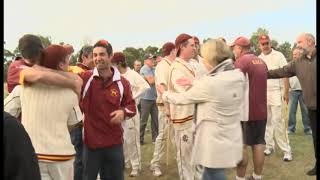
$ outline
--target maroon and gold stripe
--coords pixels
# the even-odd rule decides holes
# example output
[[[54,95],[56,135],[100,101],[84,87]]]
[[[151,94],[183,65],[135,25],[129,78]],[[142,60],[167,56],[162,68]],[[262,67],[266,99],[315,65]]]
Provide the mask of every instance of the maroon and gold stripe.
[[[67,161],[72,159],[73,157],[74,159],[74,155],[55,155],[41,154],[37,154],[38,159],[40,160],[55,161]]]
[[[189,121],[193,119],[193,115],[187,117],[186,118],[178,119],[172,119],[172,122],[175,124],[179,124]]]

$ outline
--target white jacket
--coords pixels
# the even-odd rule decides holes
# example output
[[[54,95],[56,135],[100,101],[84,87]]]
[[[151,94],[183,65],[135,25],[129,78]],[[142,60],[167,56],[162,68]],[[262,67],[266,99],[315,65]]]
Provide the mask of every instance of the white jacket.
[[[242,159],[242,149],[243,145],[242,138],[242,133],[240,121],[244,120],[241,112],[244,110],[241,104],[244,100],[245,78],[244,74],[238,69],[233,70],[218,72],[213,76],[209,75],[194,81],[194,86],[187,91],[182,93],[174,93],[164,92],[163,96],[163,100],[175,104],[197,104],[196,125],[196,130],[193,154],[193,163],[202,165],[211,168],[225,168],[236,167],[237,163]]]

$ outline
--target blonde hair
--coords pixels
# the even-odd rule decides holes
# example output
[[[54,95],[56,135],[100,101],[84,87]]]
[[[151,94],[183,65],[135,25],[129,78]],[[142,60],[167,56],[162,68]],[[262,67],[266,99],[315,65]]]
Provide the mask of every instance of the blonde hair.
[[[219,64],[225,60],[232,58],[233,53],[232,52],[229,46],[226,45],[222,40],[218,39],[213,39],[206,41],[202,46],[200,52],[201,52],[201,56],[203,57],[205,61],[211,65],[215,65]]]

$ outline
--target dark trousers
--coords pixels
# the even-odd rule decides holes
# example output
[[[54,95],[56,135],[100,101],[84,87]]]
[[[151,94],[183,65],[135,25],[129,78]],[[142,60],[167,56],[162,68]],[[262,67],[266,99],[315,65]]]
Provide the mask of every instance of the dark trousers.
[[[317,142],[316,138],[317,134],[316,130],[317,124],[317,111],[315,110],[308,109],[309,116],[311,129],[312,131],[313,142],[314,146],[314,150],[316,161],[317,163],[317,156],[316,151],[317,153],[317,147],[316,147]]]
[[[124,159],[123,148],[122,144],[120,145],[115,145],[111,147],[106,148],[92,149],[87,148],[84,144],[83,148],[83,161],[84,169],[83,176],[84,180],[96,180],[97,178],[98,173],[100,173],[100,179],[103,180],[124,180]]]
[[[83,170],[82,153],[83,149],[82,132],[82,125],[81,127],[77,127],[73,129],[70,133],[71,135],[71,139],[72,143],[74,146],[76,152],[74,164],[74,180],[82,180]]]
[[[140,129],[140,142],[144,142],[144,137],[145,129],[147,125],[148,117],[149,119],[149,114],[151,114],[151,123],[152,137],[152,141],[155,142],[156,138],[158,135],[158,109],[155,100],[149,100],[141,99],[140,104],[141,102],[141,110]]]

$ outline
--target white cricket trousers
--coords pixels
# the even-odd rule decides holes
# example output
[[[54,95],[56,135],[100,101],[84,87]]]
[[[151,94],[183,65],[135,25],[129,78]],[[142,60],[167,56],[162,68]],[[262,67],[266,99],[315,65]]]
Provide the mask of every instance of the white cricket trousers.
[[[283,110],[284,105],[282,105],[282,99],[280,91],[267,91],[267,121],[266,130],[265,134],[266,148],[273,149],[275,148],[275,143],[274,139],[275,139],[279,147],[283,152],[287,153],[291,153],[291,148],[289,144],[289,140],[286,125],[285,119],[287,115],[283,113],[284,109]]]
[[[123,133],[124,141],[124,145],[123,143],[124,150],[125,164],[126,164],[130,163],[132,168],[133,169],[137,170],[141,170],[141,154],[139,136],[140,138],[140,117],[138,111],[137,114],[132,118],[128,120],[125,120],[125,124],[123,124],[124,134]]]
[[[42,180],[73,180],[73,175],[74,177],[73,170],[73,165],[74,159],[70,159],[72,160],[57,162],[49,162],[39,161],[39,165],[41,177]]]
[[[159,109],[158,114],[158,118],[159,130],[158,135],[156,139],[155,144],[153,156],[153,158],[151,161],[151,166],[160,168],[160,163],[164,156],[166,151],[165,146],[166,148],[166,143],[168,126],[167,117],[166,119],[165,111]]]
[[[192,161],[192,153],[194,141],[194,139],[192,127],[183,130],[175,129],[174,132],[176,147],[177,159],[177,163],[180,180],[200,180],[202,177],[203,170],[201,167],[193,165],[191,161]]]

